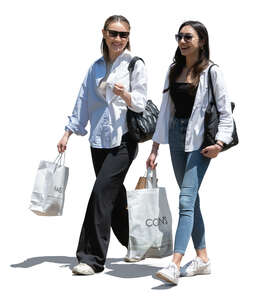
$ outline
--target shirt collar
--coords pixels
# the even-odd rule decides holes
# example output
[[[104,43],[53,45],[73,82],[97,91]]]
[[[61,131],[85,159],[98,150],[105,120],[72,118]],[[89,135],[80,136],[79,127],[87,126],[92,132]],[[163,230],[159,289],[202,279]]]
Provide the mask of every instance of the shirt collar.
[[[132,56],[129,50],[127,49],[125,49],[115,60],[113,63],[117,62],[116,61],[120,60],[125,57],[128,56],[132,57],[130,56]],[[102,56],[99,60],[104,62],[104,56]]]

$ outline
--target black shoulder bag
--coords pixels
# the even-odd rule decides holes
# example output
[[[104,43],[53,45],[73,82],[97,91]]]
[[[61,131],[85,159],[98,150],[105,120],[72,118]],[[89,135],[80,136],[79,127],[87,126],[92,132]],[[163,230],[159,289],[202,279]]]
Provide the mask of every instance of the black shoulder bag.
[[[141,143],[147,141],[151,139],[155,131],[157,119],[158,119],[159,111],[155,104],[149,99],[146,104],[145,111],[141,112],[142,113],[137,113],[129,109],[128,108],[127,115],[127,121],[128,131],[131,138],[136,142]],[[130,87],[131,92],[131,83],[132,73],[134,69],[135,64],[137,60],[141,60],[144,62],[140,57],[134,56],[128,66],[129,73]]]
[[[217,107],[211,75],[211,68],[216,64],[213,64],[213,65],[209,67],[208,74],[208,94],[211,89],[211,100],[208,105],[205,113],[204,126],[204,142],[203,140],[202,148],[212,145],[216,143],[215,137],[218,131],[218,127],[220,119],[220,114],[217,108]],[[232,141],[228,144],[224,144],[222,151],[228,150],[230,148],[238,144],[239,141],[236,128],[235,121],[233,121],[234,123],[234,127],[232,135]],[[232,101],[231,103],[232,113],[236,105]]]

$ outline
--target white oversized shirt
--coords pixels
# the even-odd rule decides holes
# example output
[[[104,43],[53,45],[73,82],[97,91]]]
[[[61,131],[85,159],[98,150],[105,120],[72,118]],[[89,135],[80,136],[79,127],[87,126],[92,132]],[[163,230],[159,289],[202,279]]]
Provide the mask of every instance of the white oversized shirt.
[[[185,152],[189,152],[197,150],[201,147],[204,137],[204,118],[206,109],[210,99],[209,99],[208,86],[208,70],[211,64],[210,64],[201,74],[191,115],[187,127],[185,143]],[[233,129],[233,120],[230,102],[221,70],[217,65],[211,68],[211,74],[217,108],[220,114],[220,120],[217,134],[215,138],[227,144],[231,142]],[[155,132],[153,136],[152,140],[160,144],[168,144],[169,127],[175,112],[175,108],[168,89],[168,91],[163,94],[162,102]],[[169,88],[169,70],[165,82],[164,89]]]

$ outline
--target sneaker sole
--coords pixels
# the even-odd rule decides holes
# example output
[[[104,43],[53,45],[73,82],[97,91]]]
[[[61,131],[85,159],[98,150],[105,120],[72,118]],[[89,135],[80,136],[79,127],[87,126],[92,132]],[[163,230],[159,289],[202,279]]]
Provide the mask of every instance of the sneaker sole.
[[[72,270],[72,273],[76,275],[93,275],[96,273],[90,273],[92,272],[88,273],[83,273],[78,271]]]
[[[157,278],[161,279],[169,283],[176,285],[179,283],[172,280],[172,279],[165,274],[163,274],[159,272],[155,274]]]
[[[127,262],[138,262],[145,259],[145,257],[139,259],[129,258],[124,258],[124,261]]]
[[[73,271],[75,272],[72,271],[72,274],[74,275],[87,276],[96,274],[94,273],[85,273],[87,274],[78,272]]]
[[[181,274],[180,277],[191,277],[199,275],[210,275],[211,273],[211,271],[201,271],[201,272],[189,274]]]

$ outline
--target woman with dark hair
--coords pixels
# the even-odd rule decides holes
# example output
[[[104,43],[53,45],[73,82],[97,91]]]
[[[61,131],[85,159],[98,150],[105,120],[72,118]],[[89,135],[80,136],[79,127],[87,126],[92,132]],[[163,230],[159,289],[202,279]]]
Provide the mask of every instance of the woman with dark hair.
[[[89,138],[94,169],[96,174],[96,180],[89,201],[80,236],[77,252],[77,258],[79,262],[72,270],[74,274],[90,275],[103,271],[110,237],[111,228],[121,244],[127,247],[129,235],[126,190],[123,184],[124,179],[137,151],[137,143],[129,137],[126,119],[126,114],[128,109],[138,112],[144,111],[146,103],[147,81],[145,66],[141,60],[137,61],[129,83],[129,75],[128,66],[133,57],[130,51],[129,35],[130,31],[130,25],[126,17],[115,15],[107,18],[103,29],[102,50],[103,56],[91,65],[80,90],[72,115],[69,119],[69,123],[65,128],[65,133],[57,146],[60,153],[65,151],[68,140],[72,133],[82,136],[88,134],[85,128],[89,120],[91,126]]]
[[[180,276],[191,276],[199,274],[210,274],[211,270],[210,260],[208,259],[205,240],[205,230],[200,208],[200,201],[198,192],[202,181],[211,159],[217,156],[222,149],[224,144],[230,143],[232,139],[233,123],[231,108],[229,99],[221,71],[215,64],[210,71],[218,110],[220,114],[220,122],[215,144],[207,147],[202,147],[204,135],[204,116],[209,101],[208,84],[208,74],[209,68],[212,64],[209,57],[209,42],[207,30],[201,22],[189,21],[182,24],[176,36],[178,47],[166,78],[163,94],[163,98],[155,132],[153,138],[152,150],[146,162],[147,167],[156,168],[155,161],[159,145],[169,143],[172,163],[176,179],[180,189],[179,204],[179,220],[175,238],[173,259],[169,266],[158,271],[156,276],[166,281],[177,285]],[[180,269],[180,265],[191,236],[197,257]]]

